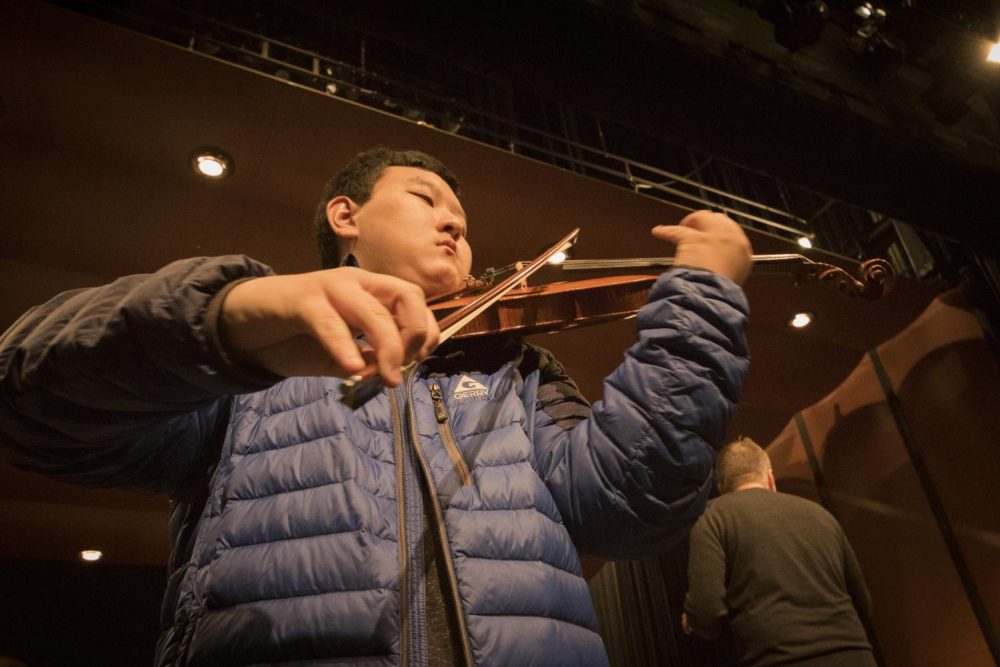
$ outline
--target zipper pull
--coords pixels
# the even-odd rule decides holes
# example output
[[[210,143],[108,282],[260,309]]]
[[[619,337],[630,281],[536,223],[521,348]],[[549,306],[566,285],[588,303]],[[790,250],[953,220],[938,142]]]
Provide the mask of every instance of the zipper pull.
[[[431,383],[429,387],[434,407],[436,420],[442,424],[448,422],[447,412],[444,404],[443,395],[440,386],[437,384]]]

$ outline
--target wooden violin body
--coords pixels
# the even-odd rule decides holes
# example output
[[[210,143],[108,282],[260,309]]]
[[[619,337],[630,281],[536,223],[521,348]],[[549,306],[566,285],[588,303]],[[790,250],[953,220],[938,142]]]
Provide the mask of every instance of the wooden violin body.
[[[493,307],[480,314],[451,337],[463,338],[501,333],[524,335],[549,332],[627,318],[635,315],[646,302],[649,289],[658,276],[630,275],[563,282],[514,289],[497,302]],[[468,296],[445,301],[429,306],[439,319],[459,310],[475,297]]]

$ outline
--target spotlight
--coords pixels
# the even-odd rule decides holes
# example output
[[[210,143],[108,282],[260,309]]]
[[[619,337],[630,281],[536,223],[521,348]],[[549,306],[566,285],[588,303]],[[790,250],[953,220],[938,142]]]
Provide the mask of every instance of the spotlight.
[[[878,78],[884,78],[895,74],[905,58],[905,43],[895,38],[883,29],[887,19],[887,12],[881,7],[876,6],[871,2],[865,2],[853,9],[853,17],[847,30],[848,34],[847,41],[848,48],[857,55],[858,61],[868,72]]]
[[[799,329],[803,328],[809,325],[814,318],[814,314],[806,311],[797,313],[789,320],[788,325],[791,327]]]
[[[234,170],[234,162],[228,155],[219,149],[209,147],[205,147],[194,150],[191,159],[191,165],[197,174],[212,179],[220,179],[229,175]]]
[[[803,248],[807,249],[812,248],[812,244],[811,240],[807,237],[804,236],[797,239],[797,243]]]
[[[100,550],[90,549],[80,551],[78,555],[80,559],[86,562],[95,562],[99,560],[103,557],[103,553]]]
[[[996,42],[998,43],[993,44],[991,48],[987,57],[987,61],[996,63],[1000,63],[1000,42]]]

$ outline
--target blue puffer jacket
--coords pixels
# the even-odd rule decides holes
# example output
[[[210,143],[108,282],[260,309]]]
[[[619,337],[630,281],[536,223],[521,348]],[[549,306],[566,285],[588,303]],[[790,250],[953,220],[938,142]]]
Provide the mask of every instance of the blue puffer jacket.
[[[576,550],[604,557],[641,557],[665,548],[685,533],[705,507],[714,453],[739,394],[748,359],[743,329],[747,308],[740,288],[709,272],[680,269],[660,277],[638,318],[639,338],[604,384],[603,400],[590,407],[549,353],[516,340],[445,346],[408,376],[404,384],[352,412],[339,403],[339,381],[321,378],[274,379],[228,363],[213,344],[212,299],[228,282],[270,270],[244,257],[177,261],[154,275],[123,278],[109,286],[66,293],[25,315],[0,341],[0,450],[12,464],[83,484],[129,486],[172,493],[174,548],[157,664],[164,666],[421,664],[427,652],[422,534],[437,536],[445,558],[446,602],[456,607],[464,661],[476,665],[606,665],[607,661]],[[430,507],[424,512],[420,480],[431,480]]]

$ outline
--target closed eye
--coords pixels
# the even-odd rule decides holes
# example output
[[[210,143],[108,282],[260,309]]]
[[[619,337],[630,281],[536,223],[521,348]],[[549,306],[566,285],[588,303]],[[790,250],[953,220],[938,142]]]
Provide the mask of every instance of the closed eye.
[[[425,201],[429,205],[433,207],[435,205],[433,199],[429,196],[421,193],[415,192],[410,192],[415,196]]]

